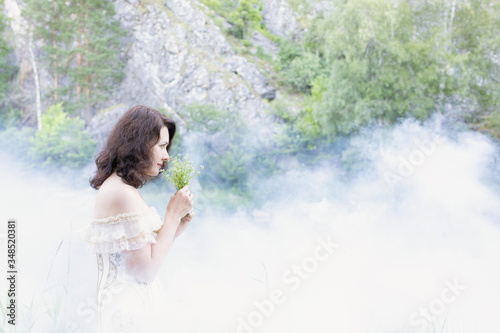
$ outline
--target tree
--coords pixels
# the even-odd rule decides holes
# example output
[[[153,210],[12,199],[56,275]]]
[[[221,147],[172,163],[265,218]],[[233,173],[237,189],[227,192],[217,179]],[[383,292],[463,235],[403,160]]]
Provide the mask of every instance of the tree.
[[[53,77],[53,88],[51,92],[53,101],[56,102],[60,99],[60,94],[67,95],[67,88],[60,85],[61,78],[67,75],[70,63],[70,49],[72,46],[74,32],[73,25],[70,15],[70,2],[63,0],[53,0],[49,1],[43,0],[28,0],[24,9],[24,16],[28,18],[33,26],[33,37],[37,40],[44,40],[43,50],[45,54],[44,60],[48,61],[49,69]]]
[[[7,42],[4,36],[6,31],[7,22],[7,18],[3,14],[3,1],[0,1],[0,101],[3,101],[6,97],[11,80],[13,76],[17,71],[17,67],[13,65],[9,62],[9,56],[11,52],[11,47]]]
[[[288,67],[284,73],[285,80],[298,92],[309,92],[311,88],[312,82],[317,76],[321,74],[322,70],[322,66],[321,59],[315,55],[307,51],[303,51],[300,56],[295,58],[290,62]]]
[[[228,19],[234,26],[233,30],[235,35],[241,39],[245,39],[248,31],[252,24],[259,24],[262,20],[262,15],[260,11],[260,1],[256,0],[239,0],[238,6],[236,8],[233,12],[229,14]]]
[[[124,61],[119,58],[120,42],[125,33],[118,21],[114,17],[115,13],[114,6],[109,0],[88,0],[84,1],[72,0],[28,0],[24,15],[29,17],[34,27],[35,38],[44,42],[44,60],[48,62],[54,81],[52,93],[52,99],[56,102],[61,100],[66,102],[66,108],[70,113],[78,109],[78,114],[82,117],[82,110],[86,110],[84,119],[88,122],[97,103],[104,100],[106,95],[123,76]]]
[[[85,131],[83,121],[77,118],[71,118],[63,111],[62,102],[51,106],[42,116],[43,129],[37,132],[33,144],[33,151],[36,156],[44,161],[44,164],[53,164],[64,165],[75,168],[82,166],[91,161],[95,146],[90,134]]]
[[[394,123],[398,118],[409,116],[422,119],[448,105],[455,106],[465,103],[472,109],[493,110],[499,106],[499,63],[498,59],[500,28],[499,23],[500,3],[475,0],[456,2],[451,0],[400,2],[388,0],[359,0],[343,1],[339,0],[335,2],[335,10],[321,22],[315,22],[320,27],[312,30],[323,34],[318,38],[308,38],[308,40],[325,40],[323,45],[318,44],[318,54],[324,55],[330,74],[326,88],[315,108],[308,113],[311,126],[319,126],[323,136],[333,139],[338,135],[348,134],[371,122]]]
[[[76,66],[70,68],[69,75],[76,85],[76,103],[80,109],[85,109],[87,123],[90,119],[92,106],[96,103],[105,99],[106,95],[113,87],[113,83],[122,79],[124,62],[118,60],[120,40],[125,34],[118,21],[114,18],[115,12],[113,4],[106,0],[89,0],[81,2],[77,0],[72,6],[76,46],[70,53],[76,57]]]
[[[467,5],[457,6],[453,28],[451,32],[454,45],[457,53],[462,55],[460,65],[456,69],[463,83],[461,94],[463,98],[472,98],[474,103],[478,105],[480,114],[488,114],[499,110],[500,96],[500,22],[500,2],[494,1],[469,0]]]

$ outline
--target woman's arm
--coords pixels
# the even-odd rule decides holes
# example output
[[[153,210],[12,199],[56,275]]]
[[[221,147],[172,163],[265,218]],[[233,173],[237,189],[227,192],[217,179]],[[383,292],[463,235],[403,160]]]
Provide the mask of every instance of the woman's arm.
[[[194,212],[190,212],[189,214],[185,216],[181,219],[178,227],[175,234],[174,239],[174,241],[178,237],[183,233],[190,223],[194,214]]]
[[[181,219],[193,206],[193,196],[189,191],[188,185],[180,190],[170,199],[165,216],[163,225],[157,235],[156,239],[156,243],[149,243],[137,250],[129,251],[124,251],[126,266],[130,273],[139,279],[145,282],[149,282],[153,281],[160,269],[174,241]]]

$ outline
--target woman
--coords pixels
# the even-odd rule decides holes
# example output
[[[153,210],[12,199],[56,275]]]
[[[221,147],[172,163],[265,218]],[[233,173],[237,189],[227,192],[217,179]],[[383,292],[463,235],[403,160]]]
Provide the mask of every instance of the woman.
[[[98,266],[98,326],[100,332],[154,332],[154,320],[158,319],[165,304],[162,286],[157,276],[161,266],[175,238],[183,232],[192,219],[193,196],[187,185],[170,198],[164,218],[160,217],[154,208],[147,205],[138,190],[147,182],[157,178],[162,171],[166,169],[169,158],[169,152],[176,129],[175,122],[154,109],[144,106],[135,106],[128,110],[119,120],[110,134],[105,146],[95,159],[97,170],[95,175],[90,181],[91,186],[98,190],[93,217],[83,233],[83,237],[88,243],[88,251],[97,254]]]

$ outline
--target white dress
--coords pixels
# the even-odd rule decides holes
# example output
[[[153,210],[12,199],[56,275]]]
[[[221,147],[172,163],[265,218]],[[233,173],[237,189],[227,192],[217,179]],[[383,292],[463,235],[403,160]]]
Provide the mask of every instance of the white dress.
[[[157,233],[162,226],[163,221],[153,206],[136,212],[120,214],[102,219],[90,219],[88,224],[81,232],[81,236],[87,243],[87,252],[96,253],[98,268],[97,293],[98,325],[98,333],[131,332],[138,333],[156,331],[161,324],[162,314],[165,310],[165,297],[162,285],[157,276],[151,284],[139,280],[127,272],[123,258],[122,251],[139,249],[147,243],[155,243]]]

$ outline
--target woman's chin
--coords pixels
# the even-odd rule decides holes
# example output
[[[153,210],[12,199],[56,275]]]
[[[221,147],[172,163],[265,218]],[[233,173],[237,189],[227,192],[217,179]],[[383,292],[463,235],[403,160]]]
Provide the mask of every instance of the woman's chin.
[[[160,172],[159,170],[154,170],[156,171],[151,171],[147,173],[148,176],[153,177],[157,176],[161,173]]]

